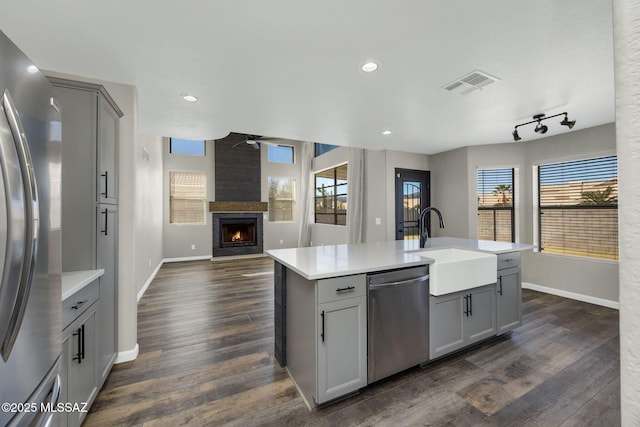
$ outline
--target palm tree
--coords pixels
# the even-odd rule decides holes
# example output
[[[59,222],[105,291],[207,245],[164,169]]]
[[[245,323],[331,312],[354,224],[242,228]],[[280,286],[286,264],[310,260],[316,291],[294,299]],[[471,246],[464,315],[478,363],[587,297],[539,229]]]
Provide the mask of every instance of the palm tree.
[[[584,192],[581,193],[582,199],[583,199],[580,203],[580,205],[612,205],[617,204],[617,197],[613,193],[613,188],[609,186],[604,190],[600,190]]]
[[[493,194],[500,196],[500,201],[495,205],[500,206],[506,206],[510,205],[510,198],[508,197],[512,192],[512,188],[510,184],[500,184],[493,189]]]

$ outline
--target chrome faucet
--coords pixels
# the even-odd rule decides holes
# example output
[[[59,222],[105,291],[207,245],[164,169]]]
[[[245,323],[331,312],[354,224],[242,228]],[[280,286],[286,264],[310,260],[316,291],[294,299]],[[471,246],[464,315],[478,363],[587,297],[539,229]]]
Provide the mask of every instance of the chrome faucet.
[[[438,215],[440,228],[446,228],[445,223],[443,217],[441,213],[437,208],[433,207],[427,207],[420,212],[419,221],[419,234],[420,240],[419,244],[420,248],[425,248],[429,238],[428,230],[425,224],[425,219],[430,212],[433,211]]]

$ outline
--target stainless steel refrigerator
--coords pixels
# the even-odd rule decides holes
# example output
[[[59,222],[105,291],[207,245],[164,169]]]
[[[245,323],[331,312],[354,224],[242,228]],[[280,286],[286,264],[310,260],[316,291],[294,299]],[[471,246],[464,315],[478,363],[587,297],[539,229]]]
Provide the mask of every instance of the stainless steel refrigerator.
[[[51,425],[51,403],[55,404],[59,395],[60,381],[58,376],[61,348],[61,177],[61,119],[50,83],[33,64],[1,31],[0,34],[0,314],[0,426]]]

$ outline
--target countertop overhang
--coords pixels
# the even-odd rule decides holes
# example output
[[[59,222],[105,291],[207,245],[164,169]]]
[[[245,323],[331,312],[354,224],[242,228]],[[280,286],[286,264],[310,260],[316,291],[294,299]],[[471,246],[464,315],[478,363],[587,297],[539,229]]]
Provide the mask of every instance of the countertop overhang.
[[[94,270],[87,270],[68,272],[62,272],[62,291],[61,300],[63,301],[71,296],[104,274],[104,269],[98,269]]]
[[[300,248],[277,249],[265,251],[272,258],[308,280],[313,280],[408,267],[431,264],[435,261],[426,257],[413,254],[412,251],[423,251],[431,249],[453,248],[473,250],[497,254],[518,251],[531,250],[536,246],[529,244],[488,241],[482,240],[445,237],[430,238],[425,248],[420,248],[417,240],[405,240],[355,244],[330,245]]]

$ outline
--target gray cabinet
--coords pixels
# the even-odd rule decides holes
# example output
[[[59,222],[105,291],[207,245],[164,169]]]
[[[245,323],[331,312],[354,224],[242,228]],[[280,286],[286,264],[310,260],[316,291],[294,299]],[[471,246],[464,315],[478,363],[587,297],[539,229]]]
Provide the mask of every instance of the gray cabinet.
[[[342,299],[318,305],[318,359],[318,390],[316,398],[317,403],[323,403],[359,389],[367,385],[366,344],[366,296]]]
[[[117,283],[118,183],[118,152],[119,118],[123,115],[105,88],[101,85],[50,77],[62,110],[62,136],[63,144],[62,167],[62,267],[64,272],[103,268],[104,272],[99,285],[100,299],[96,309],[97,348],[98,358],[99,388],[103,384],[116,358],[117,342]]]
[[[440,296],[430,296],[430,310],[429,314],[430,326],[430,359],[434,359],[495,335],[496,331],[495,284]]]
[[[112,103],[107,101],[103,97],[100,104],[99,117],[98,164],[98,188],[99,202],[115,204],[118,198],[118,149],[119,119],[121,115],[117,112]]]
[[[97,364],[97,309],[99,302],[99,280],[96,280],[62,302],[62,316],[63,322],[62,341],[63,339],[60,377],[62,382],[60,402],[81,406],[86,402],[90,405],[96,397],[98,391]],[[73,411],[73,412],[57,414],[57,425],[74,427],[79,426],[86,415],[86,412]]]
[[[498,255],[498,265],[496,291],[497,333],[499,335],[510,331],[522,325],[522,293],[521,278],[520,253],[509,253]]]
[[[98,361],[99,385],[102,386],[112,367],[116,357],[117,317],[117,292],[115,288],[117,265],[118,205],[99,204],[96,211],[98,227],[97,232],[97,268],[105,269],[100,281],[100,297],[98,309]]]
[[[316,280],[308,280],[288,268],[286,274],[286,341],[287,369],[310,408],[358,390],[367,385],[367,343],[366,274]]]

